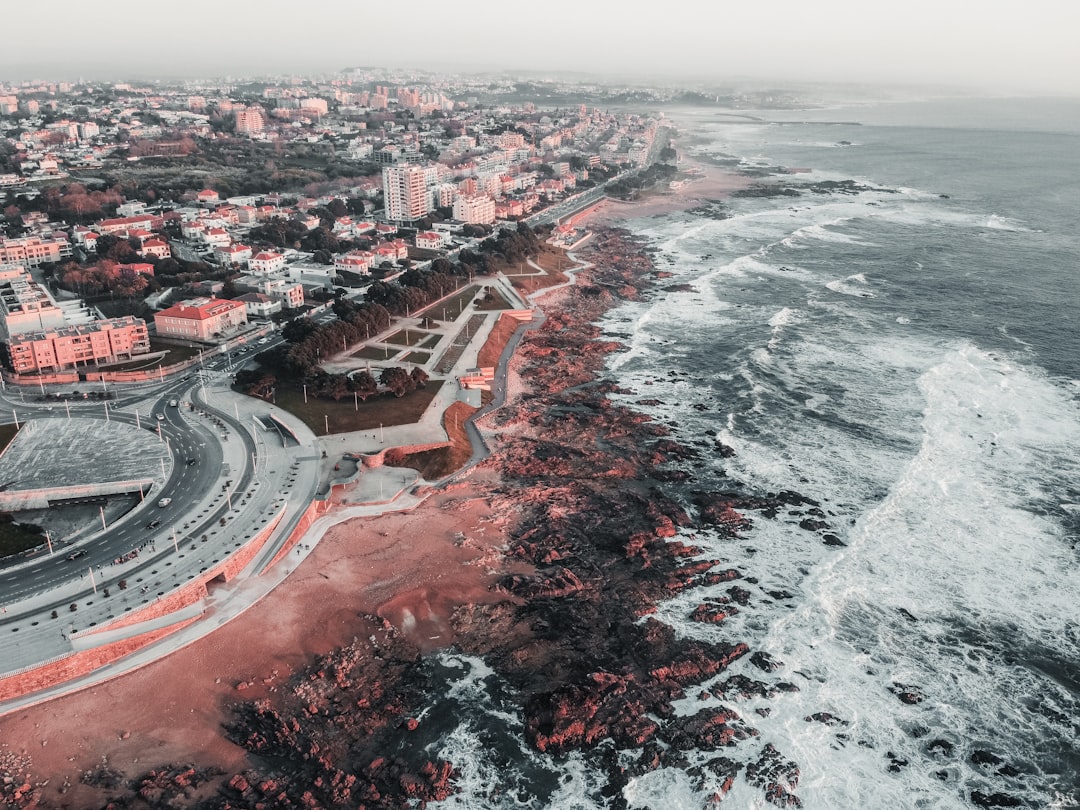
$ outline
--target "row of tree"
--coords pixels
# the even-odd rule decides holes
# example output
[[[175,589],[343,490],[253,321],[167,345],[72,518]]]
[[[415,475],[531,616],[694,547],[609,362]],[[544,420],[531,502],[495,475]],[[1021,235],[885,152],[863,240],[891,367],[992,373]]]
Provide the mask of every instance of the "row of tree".
[[[326,372],[320,369],[305,379],[304,385],[309,396],[337,401],[351,394],[356,394],[360,400],[365,400],[379,392],[380,385],[395,396],[400,397],[425,385],[429,378],[428,374],[418,367],[407,370],[403,367],[393,366],[381,370],[378,380],[365,369],[347,374]],[[236,376],[236,385],[248,395],[268,399],[274,395],[279,378],[270,369],[242,369]]]

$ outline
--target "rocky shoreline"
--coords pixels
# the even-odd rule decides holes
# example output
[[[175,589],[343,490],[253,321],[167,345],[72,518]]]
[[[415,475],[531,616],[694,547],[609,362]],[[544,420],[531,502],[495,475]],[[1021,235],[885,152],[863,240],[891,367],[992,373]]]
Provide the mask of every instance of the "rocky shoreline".
[[[489,417],[485,425],[493,455],[481,464],[482,491],[507,522],[504,573],[494,586],[501,600],[460,606],[450,617],[457,652],[481,656],[506,684],[530,748],[558,758],[575,751],[607,780],[601,791],[610,807],[626,807],[621,789],[633,778],[659,768],[676,766],[691,776],[712,805],[741,778],[777,807],[798,806],[799,767],[770,745],[734,756],[731,749],[759,733],[729,705],[743,697],[795,690],[797,686],[736,675],[721,679],[707,691],[702,685],[742,657],[766,674],[782,665],[737,639],[715,644],[678,637],[672,628],[651,616],[659,603],[695,586],[730,583],[725,596],[701,602],[692,619],[717,625],[749,603],[755,578],[706,558],[688,539],[697,526],[735,538],[753,525],[748,510],[769,514],[814,504],[791,492],[761,497],[733,492],[697,494],[694,504],[684,506],[663,491],[663,482],[677,479],[675,464],[705,452],[730,456],[730,447],[688,447],[671,439],[669,428],[611,400],[615,386],[602,378],[606,358],[623,346],[603,338],[596,324],[603,314],[660,279],[646,250],[624,230],[601,229],[586,255],[594,265],[567,288],[541,328],[525,337],[513,369],[529,390]],[[158,767],[133,780],[102,782],[107,808],[416,808],[454,793],[458,765],[433,756],[425,726],[439,721],[423,711],[434,688],[428,655],[387,619],[371,614],[356,616],[355,642],[331,651],[269,692],[235,704],[225,734],[251,754],[252,768],[232,773],[174,765]],[[704,701],[702,710],[690,715],[676,713],[674,702],[689,695]]]

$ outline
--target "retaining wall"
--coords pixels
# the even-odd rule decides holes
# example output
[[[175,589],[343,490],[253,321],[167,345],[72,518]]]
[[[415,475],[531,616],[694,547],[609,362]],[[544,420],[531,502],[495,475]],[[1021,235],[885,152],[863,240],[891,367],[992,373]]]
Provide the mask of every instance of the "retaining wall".
[[[0,702],[38,691],[81,677],[187,626],[200,617],[194,617],[170,626],[120,640],[88,650],[80,651],[42,667],[35,668],[0,680]]]

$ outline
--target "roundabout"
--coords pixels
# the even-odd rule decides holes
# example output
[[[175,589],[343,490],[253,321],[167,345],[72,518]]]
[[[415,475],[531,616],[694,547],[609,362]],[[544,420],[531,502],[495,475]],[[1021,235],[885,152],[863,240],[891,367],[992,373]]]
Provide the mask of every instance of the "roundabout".
[[[19,402],[8,388],[0,405],[10,411],[21,429],[0,457],[0,508],[46,530],[45,544],[0,562],[0,702],[74,680],[172,633],[201,617],[213,605],[212,589],[233,579],[260,574],[280,556],[294,529],[311,509],[319,479],[314,437],[300,425],[286,438],[261,428],[264,404],[229,392],[225,374],[212,372],[149,389],[114,391],[112,401]]]

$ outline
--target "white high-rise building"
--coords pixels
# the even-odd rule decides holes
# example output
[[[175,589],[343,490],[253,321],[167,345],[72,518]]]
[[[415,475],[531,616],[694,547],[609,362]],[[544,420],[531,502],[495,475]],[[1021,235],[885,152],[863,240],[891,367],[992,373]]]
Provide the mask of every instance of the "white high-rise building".
[[[386,220],[393,222],[412,222],[422,218],[430,212],[430,196],[427,191],[426,177],[427,171],[424,166],[414,165],[394,165],[383,168],[383,184]]]

